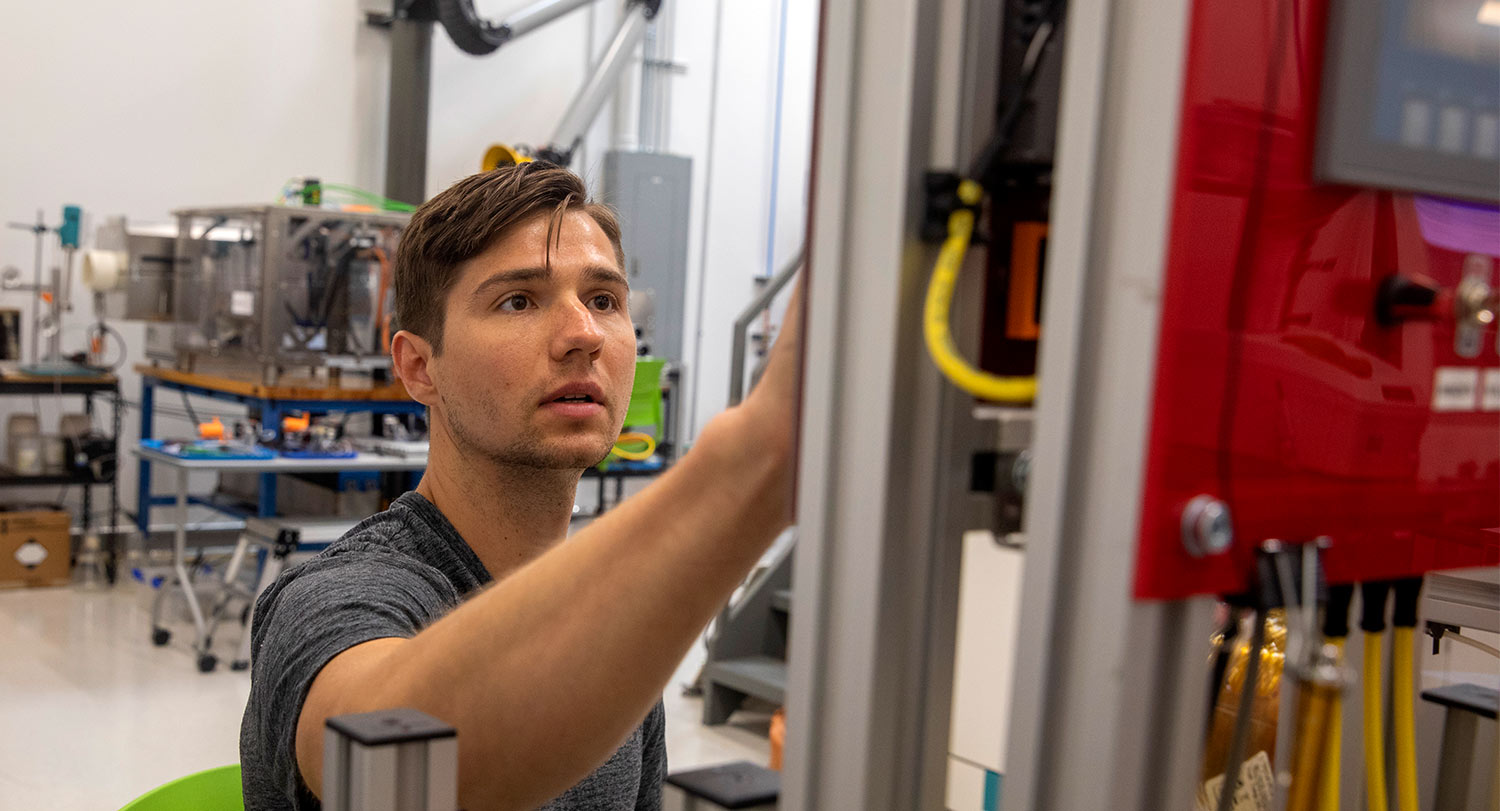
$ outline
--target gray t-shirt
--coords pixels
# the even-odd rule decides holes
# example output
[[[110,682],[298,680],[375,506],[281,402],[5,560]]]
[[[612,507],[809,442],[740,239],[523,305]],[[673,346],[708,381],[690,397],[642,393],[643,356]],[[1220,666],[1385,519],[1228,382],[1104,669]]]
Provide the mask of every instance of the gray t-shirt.
[[[282,574],[257,602],[252,631],[252,685],[239,739],[246,809],[320,809],[320,804],[301,778],[294,751],[297,722],[310,685],[321,668],[336,655],[359,643],[386,637],[412,637],[492,581],[486,569],[454,527],[432,503],[413,491],[395,500],[389,509],[364,521],[315,558]],[[603,766],[542,808],[547,809],[606,809],[659,811],[666,768],[663,707],[660,703]]]

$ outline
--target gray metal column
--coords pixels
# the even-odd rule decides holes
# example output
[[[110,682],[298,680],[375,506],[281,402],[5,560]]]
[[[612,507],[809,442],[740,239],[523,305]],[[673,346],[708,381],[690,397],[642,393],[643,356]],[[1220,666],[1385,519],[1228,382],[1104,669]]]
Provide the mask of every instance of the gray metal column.
[[[386,197],[415,205],[425,201],[431,77],[431,54],[434,24],[432,19],[406,13],[392,19],[390,29],[391,63],[384,193]]]
[[[458,746],[455,729],[443,722],[414,709],[401,708],[327,718],[324,734],[323,807],[331,811],[448,811],[458,806]]]
[[[939,142],[950,161],[959,139],[958,106],[936,104],[938,78],[940,17],[963,5],[950,2],[826,0],[823,9],[808,253],[808,299],[798,500],[799,522],[788,681],[788,734],[781,806],[785,809],[857,808],[875,811],[943,807],[959,561],[967,454],[962,451],[970,401],[941,380],[925,353],[920,314],[936,251],[916,239],[922,208],[923,175]]]
[[[1212,631],[1212,600],[1172,603],[1136,603],[1132,598],[1141,492],[1175,159],[1186,36],[1188,0],[1112,3],[1107,0],[1077,0],[1069,4],[1047,280],[1037,426],[1025,531],[1028,539],[1008,762],[1001,802],[1006,811],[1100,808],[1138,811],[1192,808],[1201,752],[1207,672],[1205,643]]]

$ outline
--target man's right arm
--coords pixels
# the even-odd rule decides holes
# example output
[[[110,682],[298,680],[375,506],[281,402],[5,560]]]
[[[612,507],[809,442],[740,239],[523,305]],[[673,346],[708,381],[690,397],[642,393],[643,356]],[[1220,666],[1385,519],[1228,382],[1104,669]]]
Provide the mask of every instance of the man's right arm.
[[[460,799],[467,808],[531,808],[561,793],[602,763],[644,718],[703,627],[789,521],[801,310],[794,302],[764,375],[746,402],[712,419],[692,451],[643,491],[410,639],[374,639],[335,656],[316,676],[300,713],[296,739],[297,762],[309,787],[320,792],[323,726],[327,717],[399,706],[414,707],[455,725],[460,739]]]

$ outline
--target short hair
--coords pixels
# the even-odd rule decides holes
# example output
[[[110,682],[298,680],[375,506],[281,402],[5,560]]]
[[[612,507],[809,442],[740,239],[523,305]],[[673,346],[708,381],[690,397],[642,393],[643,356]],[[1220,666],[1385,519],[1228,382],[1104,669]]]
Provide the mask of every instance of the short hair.
[[[591,216],[608,238],[623,269],[624,262],[619,223],[613,209],[589,199],[583,180],[566,168],[541,160],[502,167],[463,178],[416,209],[401,236],[394,269],[394,306],[397,325],[427,340],[436,353],[441,350],[446,303],[462,264],[484,252],[511,229],[541,215],[551,215],[547,241],[547,264],[554,235],[565,211],[580,211]]]

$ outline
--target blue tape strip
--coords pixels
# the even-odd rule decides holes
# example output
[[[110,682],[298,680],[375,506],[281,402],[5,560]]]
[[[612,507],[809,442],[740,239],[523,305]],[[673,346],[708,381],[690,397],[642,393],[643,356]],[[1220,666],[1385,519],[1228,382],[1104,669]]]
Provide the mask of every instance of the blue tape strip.
[[[986,769],[983,805],[984,811],[998,811],[999,807],[1001,782],[1002,778],[1000,774]]]

